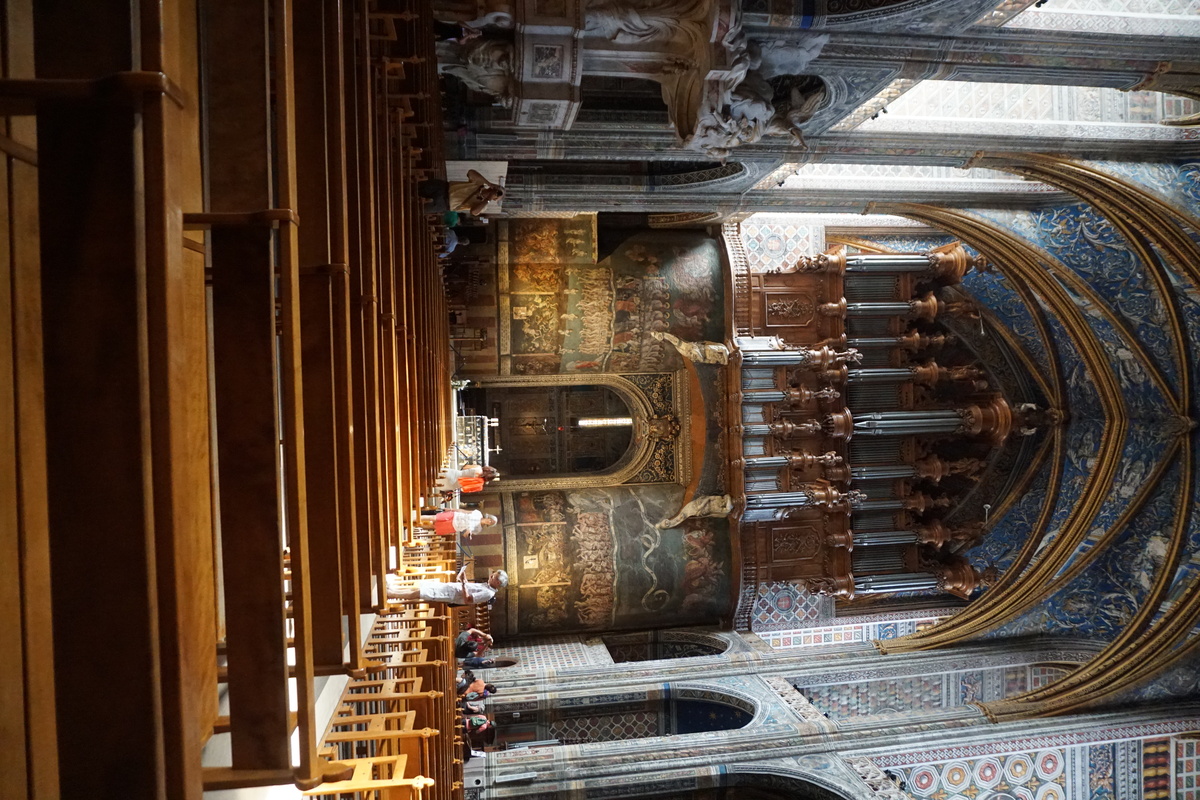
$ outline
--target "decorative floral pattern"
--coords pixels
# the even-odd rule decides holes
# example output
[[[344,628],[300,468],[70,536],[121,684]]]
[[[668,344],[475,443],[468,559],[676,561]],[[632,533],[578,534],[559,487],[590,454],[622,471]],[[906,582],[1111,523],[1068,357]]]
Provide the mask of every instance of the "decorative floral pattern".
[[[1162,566],[1171,521],[1177,510],[1177,497],[1181,472],[1177,464],[1164,474],[1151,497],[1126,528],[1118,540],[1081,574],[1038,606],[1015,621],[990,634],[998,638],[1027,634],[1046,633],[1077,634],[1081,631],[1094,638],[1110,640],[1120,633],[1136,613]],[[1099,524],[1093,528],[1097,533],[1107,531],[1107,526]]]
[[[894,772],[901,775],[911,796],[924,800],[954,800],[971,797],[1021,798],[1025,800],[1043,800],[1073,796],[1068,793],[1068,781],[1064,771],[1069,752],[1073,758],[1086,748],[1072,748],[1068,751],[1062,748],[928,764],[905,768],[893,768]]]

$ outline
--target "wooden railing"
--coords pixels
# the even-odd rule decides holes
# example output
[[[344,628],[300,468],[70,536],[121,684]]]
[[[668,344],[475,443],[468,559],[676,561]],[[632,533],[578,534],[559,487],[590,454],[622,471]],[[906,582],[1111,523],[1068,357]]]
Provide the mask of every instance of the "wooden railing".
[[[417,0],[205,0],[34,3],[6,2],[0,100],[8,246],[0,305],[0,398],[6,530],[0,564],[13,603],[3,604],[6,645],[0,680],[21,687],[22,744],[0,756],[15,797],[197,798],[204,789],[356,779],[366,768],[321,744],[313,686],[317,676],[348,675],[353,682],[421,680],[421,692],[441,692],[420,727],[433,731],[416,749],[384,749],[379,756],[413,759],[369,768],[413,778],[412,789],[450,798],[456,779],[451,653],[446,646],[454,621],[421,608],[385,614],[378,625],[403,625],[423,656],[379,660],[361,649],[360,614],[387,611],[384,579],[452,439],[447,305],[416,183],[442,174],[440,101],[428,5]],[[410,551],[413,566],[433,569],[456,556],[427,545]]]

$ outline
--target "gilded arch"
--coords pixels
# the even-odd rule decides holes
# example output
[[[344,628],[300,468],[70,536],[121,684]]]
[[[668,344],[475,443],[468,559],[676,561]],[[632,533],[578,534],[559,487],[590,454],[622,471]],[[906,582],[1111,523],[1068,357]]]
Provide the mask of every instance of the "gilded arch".
[[[672,373],[657,373],[626,376],[617,374],[591,373],[539,375],[510,375],[478,379],[477,384],[483,388],[527,387],[536,386],[547,387],[599,385],[610,389],[625,401],[634,420],[635,434],[629,450],[609,470],[577,476],[505,479],[489,487],[489,491],[506,492],[567,490],[630,484],[686,482],[690,476],[690,454],[685,437],[681,436],[677,427],[672,435],[664,423],[669,416],[679,423],[688,419],[689,403],[687,384],[681,371]]]

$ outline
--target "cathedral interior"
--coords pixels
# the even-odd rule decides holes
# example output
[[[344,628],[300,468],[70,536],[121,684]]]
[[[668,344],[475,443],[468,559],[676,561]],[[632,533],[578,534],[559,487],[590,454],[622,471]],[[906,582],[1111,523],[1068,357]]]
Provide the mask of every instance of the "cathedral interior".
[[[5,798],[435,800],[1139,800],[1200,797],[1200,399],[1200,93],[1200,0],[4,0],[0,29],[0,195],[7,243],[0,258],[0,548],[0,762]],[[475,628],[495,641],[473,672],[487,686],[474,710],[461,705],[459,634]],[[451,536],[424,520],[441,503],[496,516],[496,524]],[[492,602],[457,602],[405,591],[470,581],[491,586]],[[496,468],[479,493],[434,487],[473,463]]]

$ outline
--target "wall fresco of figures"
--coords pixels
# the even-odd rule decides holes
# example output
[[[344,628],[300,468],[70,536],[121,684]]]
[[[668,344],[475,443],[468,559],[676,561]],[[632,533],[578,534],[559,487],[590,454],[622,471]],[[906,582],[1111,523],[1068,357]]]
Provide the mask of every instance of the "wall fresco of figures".
[[[508,330],[507,356],[501,360],[501,372],[513,374],[544,374],[594,372],[627,373],[674,370],[681,366],[676,350],[651,336],[655,332],[669,332],[685,340],[724,340],[722,258],[716,240],[699,231],[648,231],[629,238],[598,264],[595,259],[595,216],[581,216],[570,219],[532,219],[510,221],[507,275],[508,292],[501,307],[502,331]]]
[[[675,513],[681,503],[683,488],[673,484],[666,485],[541,492],[522,492],[512,495],[513,520],[506,520],[506,567],[511,579],[506,593],[508,634],[635,629],[714,623],[730,610],[730,556],[727,521],[710,519],[690,520],[683,527],[659,530],[654,523]]]

